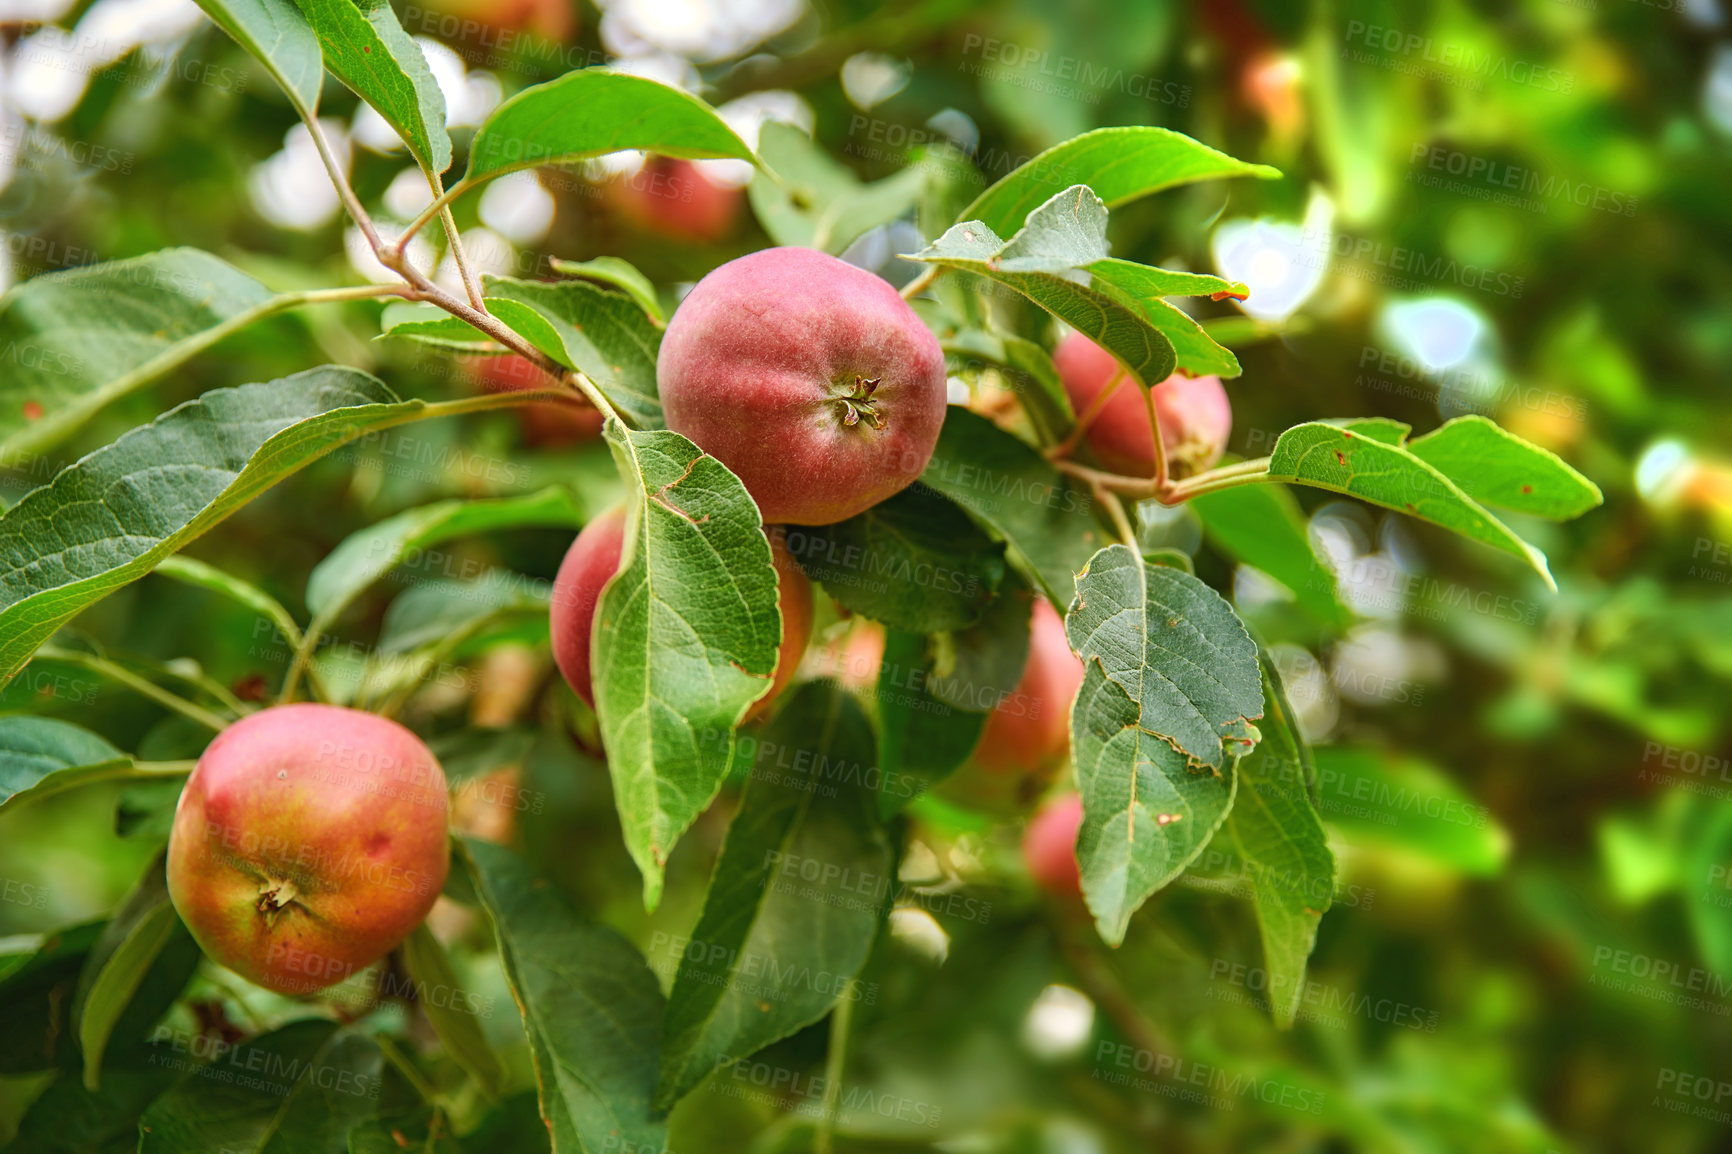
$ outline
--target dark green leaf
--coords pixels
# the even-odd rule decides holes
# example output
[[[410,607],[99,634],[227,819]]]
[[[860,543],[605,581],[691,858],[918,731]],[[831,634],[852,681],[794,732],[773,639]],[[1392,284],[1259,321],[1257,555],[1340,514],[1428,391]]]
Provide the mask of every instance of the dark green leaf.
[[[657,1104],[668,1108],[725,1060],[743,1058],[821,1018],[838,999],[860,997],[856,979],[893,893],[893,851],[877,817],[876,749],[870,723],[854,697],[827,681],[800,685],[759,739],[741,738],[742,752],[753,768],[712,877],[702,914],[688,938],[674,938],[669,952],[681,959],[668,1002]]]
[[[1245,723],[1262,715],[1264,703],[1255,646],[1230,606],[1211,588],[1187,573],[1167,567],[1145,566],[1127,546],[1113,544],[1096,555],[1077,579],[1077,597],[1067,616],[1067,632],[1073,651],[1123,690],[1138,713],[1131,719],[1145,734],[1163,737],[1192,761],[1219,771],[1237,751],[1225,747],[1242,739]]]
[[[933,455],[920,481],[949,497],[980,522],[1001,536],[1056,606],[1065,608],[1074,592],[1074,577],[1099,547],[1104,536],[1093,517],[1091,493],[1055,469],[1036,450],[981,416],[951,405]]]
[[[931,638],[889,629],[876,688],[876,695],[882,743],[880,759],[884,778],[879,807],[886,816],[895,812],[959,769],[979,742],[988,713],[959,707],[935,696],[936,685]]]
[[[1353,619],[1337,598],[1335,574],[1319,560],[1312,547],[1302,511],[1288,490],[1278,485],[1243,485],[1197,496],[1188,502],[1199,516],[1210,542],[1234,560],[1257,568],[1289,589],[1298,601],[1322,623],[1344,629]]]
[[[1334,898],[1335,862],[1309,789],[1315,773],[1274,670],[1266,660],[1262,661],[1266,715],[1260,727],[1262,741],[1237,763],[1238,789],[1226,826],[1242,860],[1262,939],[1273,1018],[1280,1028],[1291,1028],[1304,990],[1304,976],[1320,920]]]
[[[214,390],[178,407],[86,457],[0,515],[0,682],[10,680],[44,640],[89,604],[142,575],[274,483],[319,456],[369,430],[413,419],[426,407],[421,401],[401,401],[378,380],[357,370],[327,366],[276,381]]]
[[[785,537],[789,550],[811,579],[819,581],[843,607],[896,629],[926,633],[964,628],[977,622],[1004,577],[1003,551],[960,508],[938,492],[917,483],[862,513],[834,525],[790,528]]]
[[[378,1111],[385,1059],[373,1039],[329,1021],[308,1019],[292,1023],[231,1050],[203,1065],[178,1052],[168,1058],[185,1075],[147,1110],[140,1122],[139,1154],[295,1154],[299,1152],[342,1154],[347,1151],[349,1130]]]
[[[106,923],[94,922],[54,932],[23,963],[12,966],[0,979],[0,1035],[7,1043],[0,1047],[0,1076],[61,1068],[76,1071],[78,1055],[70,1010],[80,971]]]
[[[179,247],[131,259],[53,272],[27,280],[0,299],[0,461],[9,462],[60,441],[96,412],[183,363],[236,330],[276,309],[284,303],[264,286],[217,257],[196,249]]]
[[[402,944],[403,965],[415,987],[416,1000],[426,1014],[445,1049],[476,1081],[490,1099],[497,1099],[503,1075],[502,1068],[481,1027],[474,997],[461,988],[449,957],[424,922]]]
[[[552,258],[549,263],[554,272],[564,276],[596,281],[622,290],[634,300],[658,327],[666,324],[667,318],[652,282],[633,265],[621,258],[613,256],[602,256],[586,261],[574,261]]]
[[[62,1074],[38,1097],[20,1122],[15,1142],[6,1148],[9,1154],[135,1154],[139,1144],[139,1117],[175,1078],[172,1053],[166,1047],[133,1054],[125,1064],[111,1064],[105,1070],[100,1093],[87,1090],[78,1077]]]
[[[543,1111],[557,1152],[594,1152],[617,1149],[663,1150],[666,1128],[652,1113],[664,1003],[656,978],[634,946],[615,931],[582,919],[547,882],[535,876],[526,863],[505,849],[472,839],[464,844],[476,889],[493,920],[507,976],[528,1031]]]
[[[46,796],[85,783],[135,776],[133,760],[101,737],[69,722],[25,715],[0,716],[0,809]]]

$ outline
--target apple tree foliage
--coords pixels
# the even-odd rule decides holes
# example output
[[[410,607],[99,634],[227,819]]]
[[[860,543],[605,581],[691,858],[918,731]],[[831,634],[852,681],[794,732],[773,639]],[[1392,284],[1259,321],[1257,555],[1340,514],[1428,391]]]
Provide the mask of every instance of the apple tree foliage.
[[[1292,1024],[1306,963],[1337,878],[1317,806],[1316,773],[1271,660],[1225,597],[1168,555],[1140,547],[1124,501],[1195,502],[1224,546],[1286,584],[1324,620],[1340,614],[1279,485],[1326,489],[1448,528],[1550,579],[1545,556],[1502,517],[1571,519],[1600,503],[1598,489],[1555,456],[1476,416],[1418,435],[1392,420],[1321,416],[1284,431],[1269,454],[1183,479],[1107,477],[1050,455],[1076,422],[1035,328],[1000,319],[1050,315],[1102,344],[1146,391],[1176,370],[1237,376],[1236,356],[1168,298],[1244,295],[1242,284],[1113,258],[1106,237],[1114,209],[1184,183],[1277,177],[1165,128],[1103,128],[1051,147],[963,204],[937,162],[867,185],[797,135],[772,125],[755,153],[701,100],[637,76],[586,67],[512,96],[469,138],[461,172],[429,65],[384,0],[199,0],[211,19],[255,57],[312,125],[326,70],[384,117],[423,171],[432,204],[408,232],[434,227],[451,202],[509,172],[570,165],[623,149],[756,165],[749,199],[771,239],[839,251],[868,228],[916,209],[933,224],[912,292],[950,355],[994,365],[1021,380],[1033,441],[954,405],[919,486],[845,523],[809,531],[813,554],[869,558],[881,580],[819,565],[814,575],[843,608],[891,629],[879,684],[866,703],[828,680],[797,685],[765,723],[741,727],[777,658],[776,582],[756,505],[728,468],[662,424],[654,364],[665,317],[654,286],[623,260],[557,267],[561,280],[475,277],[464,295],[439,288],[363,216],[358,222],[396,283],[275,292],[222,256],[187,248],[32,278],[0,300],[0,338],[44,351],[0,382],[0,451],[11,459],[52,449],[104,406],[156,384],[233,332],[315,304],[384,299],[381,337],[445,354],[519,352],[550,370],[543,388],[448,402],[404,397],[370,373],[336,363],[206,391],[65,467],[0,515],[0,683],[37,661],[70,663],[174,702],[190,726],[213,732],[255,704],[227,698],[194,705],[65,630],[85,609],[153,571],[257,612],[294,656],[275,698],[303,693],[393,710],[470,637],[503,630],[545,646],[546,594],[507,583],[427,581],[399,597],[364,668],[344,671],[316,659],[321,640],[357,598],[410,555],[467,536],[533,527],[575,530],[616,491],[630,507],[627,557],[598,604],[595,733],[646,909],[665,899],[670,855],[727,787],[739,800],[667,990],[636,944],[513,852],[476,837],[457,839],[447,897],[490,932],[517,1024],[481,1020],[463,1005],[466,976],[431,931],[418,931],[386,965],[383,1003],[422,1014],[442,1057],[410,1056],[407,1017],[378,1028],[358,1014],[308,1016],[196,1053],[155,1029],[194,977],[200,958],[165,898],[159,861],[106,924],[67,928],[0,970],[8,1074],[68,1068],[26,1119],[25,1134],[92,1125],[152,1152],[452,1149],[452,1114],[493,1101],[508,1081],[506,1033],[530,1055],[537,1111],[556,1151],[663,1150],[669,1110],[714,1072],[829,1016],[843,1020],[888,915],[894,876],[910,810],[964,763],[985,719],[980,695],[954,693],[959,679],[1011,686],[1027,656],[1029,589],[1058,608],[1086,674],[1069,716],[1074,772],[1085,810],[1076,850],[1097,950],[1119,946],[1138,910],[1213,848],[1241,863],[1281,1026]],[[259,587],[181,552],[247,503],[357,440],[417,422],[548,401],[599,408],[617,478],[422,506],[381,521],[347,540],[312,571],[303,622]],[[0,808],[22,807],[99,780],[171,788],[190,764],[123,750],[70,720],[0,716]],[[439,747],[453,776],[521,754],[540,738],[507,730],[463,734]],[[937,566],[961,571],[958,584],[913,580]],[[675,622],[691,643],[661,644]]]

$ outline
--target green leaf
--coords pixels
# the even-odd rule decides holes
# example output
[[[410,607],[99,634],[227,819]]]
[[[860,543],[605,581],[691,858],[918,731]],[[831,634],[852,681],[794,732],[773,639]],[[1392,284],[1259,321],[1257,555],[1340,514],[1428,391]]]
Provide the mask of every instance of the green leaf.
[[[63,1067],[74,1068],[77,1059],[70,1010],[79,972],[105,926],[101,921],[60,930],[48,936],[26,960],[0,975],[0,1037],[7,1041],[0,1049],[0,1075],[14,1075]]]
[[[500,105],[478,130],[472,142],[466,184],[527,167],[564,164],[620,150],[636,149],[679,158],[734,158],[756,163],[753,153],[707,104],[687,93],[646,78],[591,67],[521,91]]]
[[[731,762],[735,728],[752,702],[767,692],[782,634],[775,571],[757,507],[736,476],[681,435],[666,431],[633,432],[611,417],[604,430],[622,476],[633,488],[620,570],[604,589],[597,604],[593,644],[596,710],[627,846],[643,874],[646,907],[659,902],[665,860],[679,837],[716,794]]]
[[[868,230],[899,218],[915,207],[927,185],[927,171],[915,165],[871,184],[862,183],[848,167],[834,159],[800,129],[772,121],[760,129],[759,150],[763,165],[748,188],[748,197],[757,218],[777,245],[809,247],[837,255]]]
[[[931,460],[920,481],[951,498],[977,521],[1000,535],[1049,599],[1062,609],[1074,594],[1074,575],[1086,566],[1104,537],[1093,516],[1091,493],[1057,470],[1036,450],[988,420],[959,406],[950,406]]]
[[[844,608],[897,629],[925,633],[959,629],[976,623],[1001,582],[1004,571],[1003,551],[958,506],[939,493],[917,483],[860,514],[834,525],[790,528],[785,537],[790,551],[811,579],[819,582]]]
[[[940,342],[947,356],[968,362],[983,361],[995,363],[1008,370],[1006,383],[1017,394],[1040,442],[1047,445],[1056,444],[1074,427],[1076,417],[1049,352],[1037,343],[1016,336],[967,327]]]
[[[893,849],[877,817],[876,749],[870,722],[852,695],[827,682],[807,682],[796,689],[757,742],[751,775],[711,878],[700,918],[688,937],[669,942],[680,961],[668,1001],[657,1105],[667,1109],[727,1059],[741,1059],[821,1018],[840,997],[859,998],[856,980],[893,893]]]
[[[1096,129],[1042,152],[987,189],[957,219],[980,221],[993,232],[1003,233],[1020,228],[1031,211],[1062,190],[1078,184],[1088,185],[1111,207],[1180,184],[1202,180],[1248,175],[1264,179],[1279,179],[1279,171],[1268,166],[1239,161],[1169,129],[1135,126]]]
[[[227,598],[272,622],[291,646],[299,644],[300,630],[291,614],[280,602],[255,585],[223,570],[189,557],[172,555],[160,562],[155,569],[156,573],[194,587],[201,588]]]
[[[913,259],[982,276],[1021,293],[1109,351],[1147,388],[1170,376],[1176,364],[1173,344],[1149,321],[1149,313],[1112,288],[1090,287],[1082,269],[1106,257],[1106,207],[1088,187],[1079,185],[1057,194],[1029,214],[1027,224],[1006,242],[979,220],[957,224]]]
[[[984,713],[992,711],[1005,698],[1015,692],[1026,666],[1029,653],[1033,591],[1015,571],[1008,575],[997,596],[990,602],[977,625],[936,638],[937,658],[928,688],[935,699],[966,710]]]
[[[1468,415],[1452,419],[1435,430],[1408,443],[1408,451],[1454,481],[1468,496],[1484,504],[1554,520],[1572,519],[1603,503],[1603,495],[1595,484],[1552,453],[1506,431],[1481,415]]]
[[[420,581],[394,598],[386,611],[380,629],[377,650],[385,656],[402,655],[427,646],[437,645],[458,637],[466,638],[497,618],[511,619],[518,615],[547,618],[550,590],[545,582],[535,582],[519,574],[495,570],[476,581],[441,579]]]
[[[1341,630],[1350,624],[1353,616],[1339,602],[1335,574],[1319,560],[1311,545],[1304,516],[1292,494],[1283,486],[1258,484],[1234,487],[1196,496],[1188,502],[1200,518],[1211,544],[1234,560],[1255,567],[1288,588],[1300,604],[1323,623]]]
[[[1225,827],[1241,855],[1262,939],[1272,1012],[1277,1027],[1292,1027],[1304,987],[1304,975],[1320,921],[1334,898],[1335,862],[1309,789],[1315,775],[1309,753],[1295,727],[1292,712],[1274,671],[1266,658],[1261,662],[1266,709],[1259,745],[1237,762],[1238,790]]]
[[[14,1154],[132,1154],[139,1146],[139,1117],[172,1082],[176,1074],[163,1061],[172,1057],[166,1046],[162,1051],[137,1054],[124,1064],[111,1064],[104,1072],[101,1093],[91,1093],[77,1077],[58,1076],[32,1104],[19,1125],[15,1141],[5,1149]]]
[[[191,248],[175,248],[131,259],[53,272],[27,280],[0,299],[0,461],[11,461],[59,442],[97,411],[182,364],[236,330],[283,306],[289,298],[276,298],[263,285],[213,255]]]
[[[640,428],[660,428],[664,424],[656,377],[661,331],[632,297],[581,280],[549,283],[487,277],[484,284],[490,306],[506,323],[554,360],[589,377],[620,412]],[[521,311],[495,307],[504,300],[530,309],[543,325],[524,324]]]
[[[111,1035],[151,970],[172,940],[181,939],[181,955],[188,963],[170,968],[180,978],[175,993],[190,979],[199,951],[185,949],[192,941],[168,898],[163,858],[159,855],[113,919],[106,925],[83,968],[74,1001],[74,1015],[80,1048],[84,1054],[83,1083],[91,1091],[98,1090],[103,1057]]]
[[[370,1037],[330,1021],[305,1019],[251,1040],[203,1066],[178,1055],[168,1058],[187,1071],[184,1077],[147,1110],[140,1121],[139,1154],[207,1154],[218,1150],[236,1154],[289,1154],[294,1151],[345,1151],[350,1129],[377,1113],[384,1061],[380,1048]]]
[[[431,347],[464,354],[501,354],[505,349],[467,322],[445,312],[434,305],[416,302],[393,302],[385,306],[380,318],[381,336],[408,340]]]
[[[1098,661],[1090,660],[1072,713],[1071,726],[1076,773],[1085,811],[1076,846],[1085,900],[1103,939],[1113,947],[1122,943],[1131,915],[1156,891],[1173,880],[1205,848],[1232,806],[1236,778],[1231,766],[1221,770],[1193,769],[1183,754],[1139,725],[1139,708],[1120,685],[1107,677]]]
[[[883,777],[879,808],[886,817],[910,803],[960,768],[978,743],[988,717],[987,712],[962,708],[936,697],[935,663],[931,637],[889,629],[875,691],[882,744],[880,759]]]
[[[1190,574],[1167,567],[1147,566],[1125,545],[1110,545],[1095,556],[1077,579],[1077,596],[1066,619],[1067,634],[1073,650],[1123,691],[1136,710],[1131,721],[1146,734],[1164,738],[1191,761],[1218,771],[1235,752],[1225,746],[1242,740],[1245,723],[1262,715],[1264,703],[1255,645],[1228,604],[1216,592]]]
[[[583,522],[582,512],[569,490],[562,486],[551,486],[533,493],[497,499],[450,499],[418,507],[378,522],[349,536],[314,568],[308,580],[306,602],[320,631],[371,584],[388,574],[412,554],[458,537],[484,532],[531,527],[578,528]]]
[[[77,462],[0,516],[0,684],[10,680],[39,645],[86,606],[139,577],[271,485],[317,457],[367,431],[413,419],[427,407],[420,401],[401,401],[378,380],[355,369],[327,366],[268,383],[213,390],[176,408]]]
[[[420,1154],[463,1154],[463,1148],[450,1132],[450,1125],[441,1112],[431,1105],[424,1105],[409,1113],[371,1119],[355,1127],[348,1135],[348,1154],[403,1154],[406,1149]]]
[[[0,811],[11,805],[37,800],[86,783],[137,776],[132,759],[99,736],[72,723],[50,718],[22,715],[0,716]]]
[[[585,261],[572,261],[551,257],[549,264],[553,271],[563,276],[597,281],[622,290],[634,300],[658,327],[666,326],[667,318],[652,282],[633,265],[621,258],[613,256],[601,256]]]
[[[542,1111],[556,1152],[665,1149],[665,1123],[656,1120],[652,1105],[665,1003],[656,978],[634,946],[614,930],[579,917],[557,891],[508,850],[471,839],[462,843],[477,892],[493,921],[507,978],[524,1021],[534,1061]]]
[[[1476,802],[1439,768],[1421,759],[1362,747],[1323,746],[1314,750],[1321,813],[1329,826],[1341,832],[1351,844],[1384,847],[1400,853],[1425,858],[1471,876],[1490,877],[1500,873],[1509,853],[1511,838],[1488,808]]]
[[[1398,422],[1386,421],[1341,423],[1313,422],[1291,427],[1279,437],[1270,464],[1270,479],[1304,484],[1352,496],[1415,516],[1524,559],[1556,591],[1544,554],[1528,544],[1476,502],[1459,485],[1401,443],[1407,428]]]
[[[293,0],[196,0],[209,17],[261,63],[282,88],[301,117],[309,120],[316,114],[324,75],[323,62],[317,36]]]
[[[424,922],[402,944],[403,965],[416,988],[417,1000],[446,1050],[475,1080],[489,1099],[498,1099],[503,1071],[471,1005],[473,1001],[460,987],[449,957]]]
[[[1245,286],[1198,274],[1178,273],[1108,257],[1085,266],[1094,278],[1094,286],[1141,308],[1148,322],[1174,346],[1176,366],[1196,375],[1212,374],[1226,379],[1240,375],[1242,369],[1233,353],[1215,341],[1200,323],[1181,310],[1159,298],[1170,295],[1246,296]]]
[[[431,178],[451,167],[451,151],[444,98],[420,48],[399,23],[388,0],[295,0],[319,39],[325,65],[346,86],[379,112],[408,146],[414,158]]]

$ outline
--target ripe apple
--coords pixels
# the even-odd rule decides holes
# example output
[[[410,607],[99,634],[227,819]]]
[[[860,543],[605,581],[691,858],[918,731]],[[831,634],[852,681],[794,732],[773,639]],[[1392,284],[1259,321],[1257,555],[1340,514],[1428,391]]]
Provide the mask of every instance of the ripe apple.
[[[1080,875],[1075,849],[1083,818],[1081,794],[1071,793],[1044,806],[1029,820],[1022,841],[1023,857],[1030,875],[1041,888],[1057,896],[1075,898],[1082,894]]]
[[[320,704],[289,704],[261,710],[228,727],[208,746],[182,790],[171,831],[166,878],[172,903],[206,954],[254,983],[285,994],[305,994],[345,979],[384,956],[424,921],[446,879],[448,794],[444,774],[433,754],[414,734],[396,722],[362,711]]]
[[[591,441],[600,436],[605,417],[598,410],[573,402],[534,402],[514,407],[525,444],[540,447],[565,447]],[[518,354],[475,358],[472,368],[478,387],[486,393],[507,393],[552,387],[556,382],[532,362]]]
[[[719,241],[731,233],[740,214],[742,190],[716,183],[690,160],[651,155],[637,172],[617,177],[607,184],[607,200],[623,218],[638,230],[678,240],[706,243]]]
[[[926,468],[947,410],[944,358],[936,339],[890,285],[879,277],[812,249],[784,247],[763,250],[724,264],[703,278],[676,310],[659,350],[657,378],[667,424],[730,467],[754,497],[766,522],[819,526],[845,520],[902,490]]]
[[[1079,420],[1103,390],[1113,390],[1084,434],[1090,449],[1106,468],[1124,475],[1152,477],[1154,473],[1154,446],[1142,394],[1129,374],[1111,354],[1080,333],[1072,332],[1062,339],[1054,353],[1054,363]],[[1231,431],[1231,406],[1218,376],[1187,377],[1176,373],[1154,386],[1153,396],[1170,476],[1180,478],[1208,469],[1223,454]]]
[[[550,620],[554,659],[567,682],[588,704],[594,705],[590,644],[601,589],[619,568],[625,529],[625,509],[622,505],[593,519],[575,538],[554,580]],[[782,616],[783,632],[769,693],[754,704],[746,719],[759,715],[793,678],[805,651],[813,622],[813,596],[810,582],[788,550],[780,532],[768,532],[774,565],[778,576],[778,603]]]
[[[994,774],[1041,774],[1061,764],[1069,753],[1070,709],[1084,677],[1084,664],[1070,649],[1062,619],[1045,597],[1035,597],[1030,626],[1029,653],[1020,681],[990,714],[972,758],[982,768]]]

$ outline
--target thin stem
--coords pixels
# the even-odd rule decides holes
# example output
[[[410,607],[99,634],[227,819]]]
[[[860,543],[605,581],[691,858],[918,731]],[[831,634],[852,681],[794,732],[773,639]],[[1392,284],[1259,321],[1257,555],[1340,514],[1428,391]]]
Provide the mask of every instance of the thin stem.
[[[1088,467],[1062,458],[1052,461],[1054,468],[1063,473],[1076,477],[1094,487],[1144,500],[1156,496],[1158,491],[1152,479],[1126,476]]]
[[[851,1025],[853,1001],[844,994],[833,1010],[826,1062],[825,1083],[821,1115],[818,1121],[814,1138],[814,1154],[833,1154],[833,1136],[841,1094],[841,1085],[845,1070],[846,1053]]]
[[[1141,552],[1137,536],[1117,495],[1106,489],[1098,487],[1094,490],[1096,497],[1106,508],[1122,541],[1140,556]]]
[[[1153,395],[1154,387],[1159,382],[1152,382],[1148,388],[1141,389],[1152,439],[1154,456],[1154,479],[1158,491],[1165,490],[1168,483],[1168,463],[1156,405]]]
[[[447,237],[449,247],[471,305],[477,311],[485,314],[487,310],[482,295],[481,287],[471,267],[453,215],[448,207],[441,211],[440,218]]]
[[[396,1044],[383,1034],[375,1035],[375,1039],[384,1055],[422,1097],[427,1103],[436,1103],[439,1098],[438,1091],[409,1060]]]
[[[450,188],[439,193],[427,207],[413,220],[409,223],[391,246],[400,254],[404,251],[410,239],[436,217],[447,211],[450,205],[458,197],[473,187],[465,178]]]
[[[528,403],[552,401],[571,402],[570,392],[563,389],[537,389],[495,394],[491,393],[426,404],[412,413],[371,426],[369,431],[376,431],[413,421],[495,410]],[[278,695],[278,703],[292,702],[302,676],[310,672],[312,655],[325,631],[344,606],[339,604],[314,617],[302,637]],[[582,374],[571,374],[586,391],[595,389]],[[605,399],[596,389],[591,399],[606,405]],[[610,406],[603,411],[613,414]]]
[[[1119,386],[1129,379],[1127,372],[1121,365],[1114,376],[1101,391],[1096,394],[1083,413],[1078,418],[1071,432],[1057,445],[1047,451],[1048,459],[1059,459],[1068,457],[1102,411]]]
[[[944,270],[940,265],[929,265],[922,273],[899,291],[904,300],[911,300],[933,283]]]
[[[309,115],[302,118],[333,183],[349,214],[355,221],[372,249],[377,252],[381,245],[379,234],[369,215],[361,204],[351,185],[343,168],[338,164],[322,126],[316,116]]]
[[[1159,497],[1164,504],[1173,505],[1205,493],[1266,480],[1269,474],[1270,458],[1262,457],[1207,471],[1187,479],[1170,483]]]
[[[219,733],[226,729],[230,722],[194,703],[140,676],[109,660],[93,655],[51,646],[44,646],[36,652],[40,657],[84,668],[116,682],[199,724]]]

